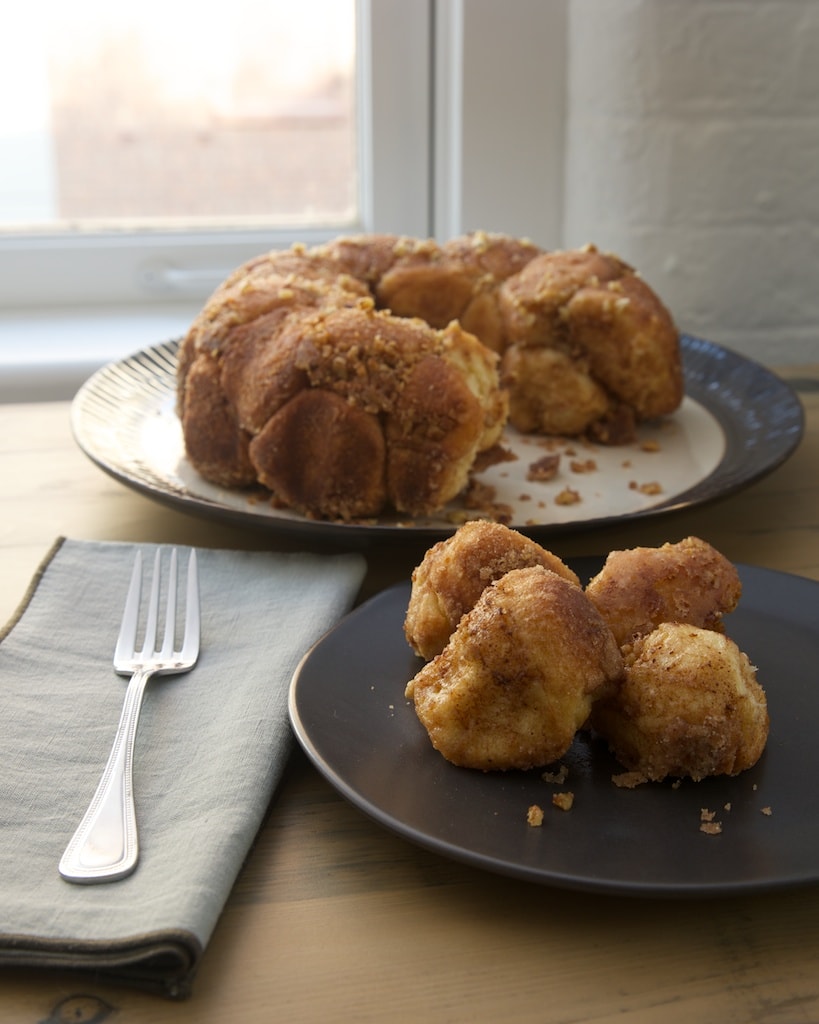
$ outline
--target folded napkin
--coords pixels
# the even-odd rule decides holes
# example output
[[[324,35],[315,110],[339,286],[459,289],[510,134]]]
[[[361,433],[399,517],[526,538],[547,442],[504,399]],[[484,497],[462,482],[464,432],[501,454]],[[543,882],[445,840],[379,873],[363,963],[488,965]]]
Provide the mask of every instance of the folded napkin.
[[[187,995],[199,961],[279,781],[292,742],[287,713],[288,683],[302,655],[351,607],[365,572],[365,561],[358,555],[271,554],[198,549],[203,641],[198,665],[187,675],[155,678],[148,686],[135,744],[135,797],[141,852],[136,872],[121,881],[88,885],[68,884],[58,873],[58,862],[94,792],[114,738],[127,680],[113,673],[112,658],[136,545],[61,540],[56,544],[33,581],[20,612],[0,639],[0,963],[92,970],[114,980],[153,988],[175,998]],[[155,546],[141,545],[149,557]]]

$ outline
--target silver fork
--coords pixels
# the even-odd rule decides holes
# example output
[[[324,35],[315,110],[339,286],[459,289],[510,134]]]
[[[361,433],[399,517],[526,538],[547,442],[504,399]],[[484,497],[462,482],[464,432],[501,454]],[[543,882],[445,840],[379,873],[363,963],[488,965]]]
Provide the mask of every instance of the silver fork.
[[[167,594],[164,638],[161,649],[155,650],[159,610],[161,551],[155,557],[143,646],[139,651],[136,646],[142,584],[142,553],[137,552],[114,658],[114,666],[117,673],[131,676],[113,746],[95,794],[59,864],[60,875],[70,882],[87,883],[111,881],[125,877],[136,868],[139,851],[133,792],[133,754],[139,714],[147,681],[155,674],[177,674],[190,670],[197,661],[199,651],[200,619],[196,551],[191,551],[188,567],[184,636],[181,650],[174,651],[177,596],[177,551],[172,549]]]

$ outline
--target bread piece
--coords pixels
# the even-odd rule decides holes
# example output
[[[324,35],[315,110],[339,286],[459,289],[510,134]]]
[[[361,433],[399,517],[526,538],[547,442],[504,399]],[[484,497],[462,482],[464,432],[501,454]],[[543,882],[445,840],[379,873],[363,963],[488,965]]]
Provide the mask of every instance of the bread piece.
[[[553,357],[556,370],[571,389],[569,401],[578,401],[577,418],[570,422],[571,433],[595,432],[597,422],[604,421],[596,436],[603,441],[609,440],[605,420],[616,417],[622,423],[621,406],[631,411],[633,423],[664,416],[678,408],[684,393],[678,334],[668,310],[634,270],[617,257],[600,253],[593,245],[583,249],[545,253],[531,260],[521,271],[504,282],[499,291],[499,303],[504,322],[505,338],[502,374],[511,391],[510,422],[523,432],[558,433],[566,431],[566,399],[561,403],[559,383],[549,392],[549,367],[542,350],[560,353],[560,361]],[[543,402],[533,401],[534,379],[546,390]],[[587,377],[585,389],[577,381]]]
[[[615,757],[627,769],[653,781],[682,777],[698,780],[714,775],[735,775],[755,765],[767,742],[769,719],[765,694],[746,655],[724,634],[677,622],[664,622],[625,650],[625,677],[620,688],[594,705],[591,717],[592,727],[606,739]]]
[[[539,565],[512,570],[484,589],[473,608],[463,616],[442,653],[426,664],[405,688],[434,747],[455,765],[483,770],[525,769],[549,764],[561,758],[588,717],[594,702],[619,683],[623,662],[611,632],[578,586]]]
[[[610,552],[601,571],[587,585],[586,594],[608,623],[621,647],[648,633],[662,622],[676,621],[718,631],[723,629],[723,617],[735,608],[741,596],[741,583],[735,566],[711,545],[697,537],[688,537],[677,543],[667,543],[655,548],[642,547]]]
[[[465,524],[452,536],[430,548],[412,574],[412,588],[404,625],[405,635],[411,647],[424,658],[430,659],[442,651],[463,615],[474,607],[486,587],[513,569],[541,565],[579,587],[579,577],[556,556],[529,538],[501,524],[475,520]]]

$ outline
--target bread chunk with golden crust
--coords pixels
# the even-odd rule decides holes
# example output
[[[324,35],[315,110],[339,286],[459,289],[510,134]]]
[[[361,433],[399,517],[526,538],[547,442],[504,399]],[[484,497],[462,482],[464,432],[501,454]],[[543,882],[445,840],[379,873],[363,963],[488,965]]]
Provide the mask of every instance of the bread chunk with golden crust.
[[[582,249],[542,253],[501,285],[499,295],[505,338],[502,373],[511,390],[510,422],[523,432],[560,433],[566,430],[564,387],[568,379],[579,402],[575,418],[567,425],[576,433],[590,432],[604,442],[608,441],[607,420],[623,423],[623,408],[629,410],[634,424],[673,412],[682,402],[684,385],[679,350],[679,335],[667,308],[634,270],[616,256],[602,254],[592,245]],[[561,354],[563,360],[545,358],[543,349]],[[587,377],[584,389],[578,382]]]
[[[594,701],[619,684],[623,660],[611,632],[577,585],[539,565],[512,570],[484,589],[473,608],[463,616],[442,653],[426,664],[405,688],[434,747],[449,761],[459,766],[484,770],[527,769],[552,763],[564,755],[579,728],[586,722]]]
[[[664,622],[625,649],[625,679],[614,695],[606,695],[592,708],[591,725],[608,743],[613,754],[624,767],[656,782],[669,777],[689,777],[697,781],[712,775],[735,775],[755,765],[767,742],[769,724],[766,697],[747,656],[724,634],[678,622]]]
[[[348,236],[340,236],[309,251],[320,263],[330,265],[335,272],[348,275],[372,288],[404,253],[422,244],[416,240],[394,234],[371,233]]]
[[[611,414],[611,399],[602,386],[591,376],[587,362],[581,357],[555,348],[512,345],[505,353],[502,363],[503,382],[511,395],[510,414],[514,427],[523,433],[540,433],[548,426],[548,432],[556,435],[575,436],[582,434]],[[634,418],[630,415],[626,440],[630,440],[634,430]]]
[[[576,586],[580,585],[578,577],[555,555],[524,535],[501,524],[475,520],[466,523],[450,537],[432,546],[412,573],[412,587],[404,624],[405,637],[415,652],[428,660],[442,651],[463,615],[475,605],[485,588],[511,570],[539,565],[556,573]]]
[[[479,337],[484,344],[498,352],[504,348],[503,326],[498,305],[498,290],[501,283],[518,272],[541,251],[532,243],[496,233],[477,232],[451,240],[440,246],[430,240],[412,243],[409,239],[396,246],[397,257],[376,283],[374,292],[378,305],[399,316],[416,316],[441,329],[453,320],[458,320],[465,329]]]
[[[608,623],[621,647],[648,633],[663,622],[681,622],[715,631],[723,630],[722,618],[736,607],[741,595],[741,583],[735,566],[711,545],[697,537],[688,537],[677,543],[667,543],[655,548],[641,547],[610,552],[600,572],[587,584],[586,594]]]
[[[196,360],[191,366],[186,376],[186,402],[182,419],[188,458],[203,477],[226,487],[248,487],[256,481],[256,471],[249,457],[250,435],[241,427],[235,408],[231,405],[223,388],[218,365],[213,360]]]
[[[258,479],[288,505],[310,514],[315,510],[331,509],[337,518],[348,519],[365,516],[386,503],[387,491],[385,474],[386,448],[383,432],[375,416],[348,402],[332,391],[317,388],[302,390],[271,416],[263,428],[250,442],[249,451]]]

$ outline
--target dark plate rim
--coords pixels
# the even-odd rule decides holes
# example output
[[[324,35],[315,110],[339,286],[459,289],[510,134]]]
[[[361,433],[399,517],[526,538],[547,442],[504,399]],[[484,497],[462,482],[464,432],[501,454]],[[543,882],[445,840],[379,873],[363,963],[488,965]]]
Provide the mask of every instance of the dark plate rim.
[[[302,715],[302,688],[312,659],[323,645],[333,643],[388,602],[405,608],[411,584],[402,582],[386,589],[355,609],[305,654],[293,674],[289,695],[289,714],[292,728],[301,747],[315,768],[345,799],[387,830],[416,845],[453,860],[497,874],[558,888],[619,896],[659,898],[709,898],[761,893],[803,887],[819,882],[819,848],[810,869],[773,871],[766,875],[727,881],[680,880],[656,882],[617,879],[577,872],[543,871],[511,858],[504,859],[492,856],[407,824],[389,809],[376,803],[349,782],[344,771],[329,763],[317,745]],[[808,588],[814,600],[819,594],[819,581],[763,568],[738,564],[744,586],[751,582],[763,601],[780,601],[782,589],[790,591]],[[567,560],[583,579],[588,579],[602,563],[602,558],[585,558]],[[441,759],[441,773],[446,773],[468,771],[451,767]],[[812,643],[819,654],[819,634],[818,630]],[[429,756],[433,759],[441,757],[429,746]],[[773,720],[770,745],[775,737],[776,724]],[[768,598],[769,591],[778,595]],[[713,841],[702,836],[705,843]]]
[[[686,393],[710,413],[723,431],[726,450],[715,469],[692,487],[654,505],[628,513],[552,524],[509,524],[535,539],[596,529],[617,523],[660,516],[730,496],[772,472],[788,459],[800,444],[804,433],[804,410],[794,390],[771,370],[731,350],[702,339],[683,334],[681,344]],[[179,339],[156,344],[101,368],[78,390],[71,407],[71,426],[76,443],[92,462],[115,479],[151,499],[184,512],[239,525],[327,540],[359,544],[385,538],[439,539],[454,532],[457,525],[397,525],[390,523],[348,523],[312,520],[294,513],[285,517],[272,517],[249,509],[238,510],[157,480],[150,466],[128,467],[101,444],[94,407],[101,403],[107,409],[106,432],[117,428],[120,402],[136,399],[146,401],[166,399],[175,387],[175,369]],[[137,389],[133,377],[135,371],[140,375]]]

